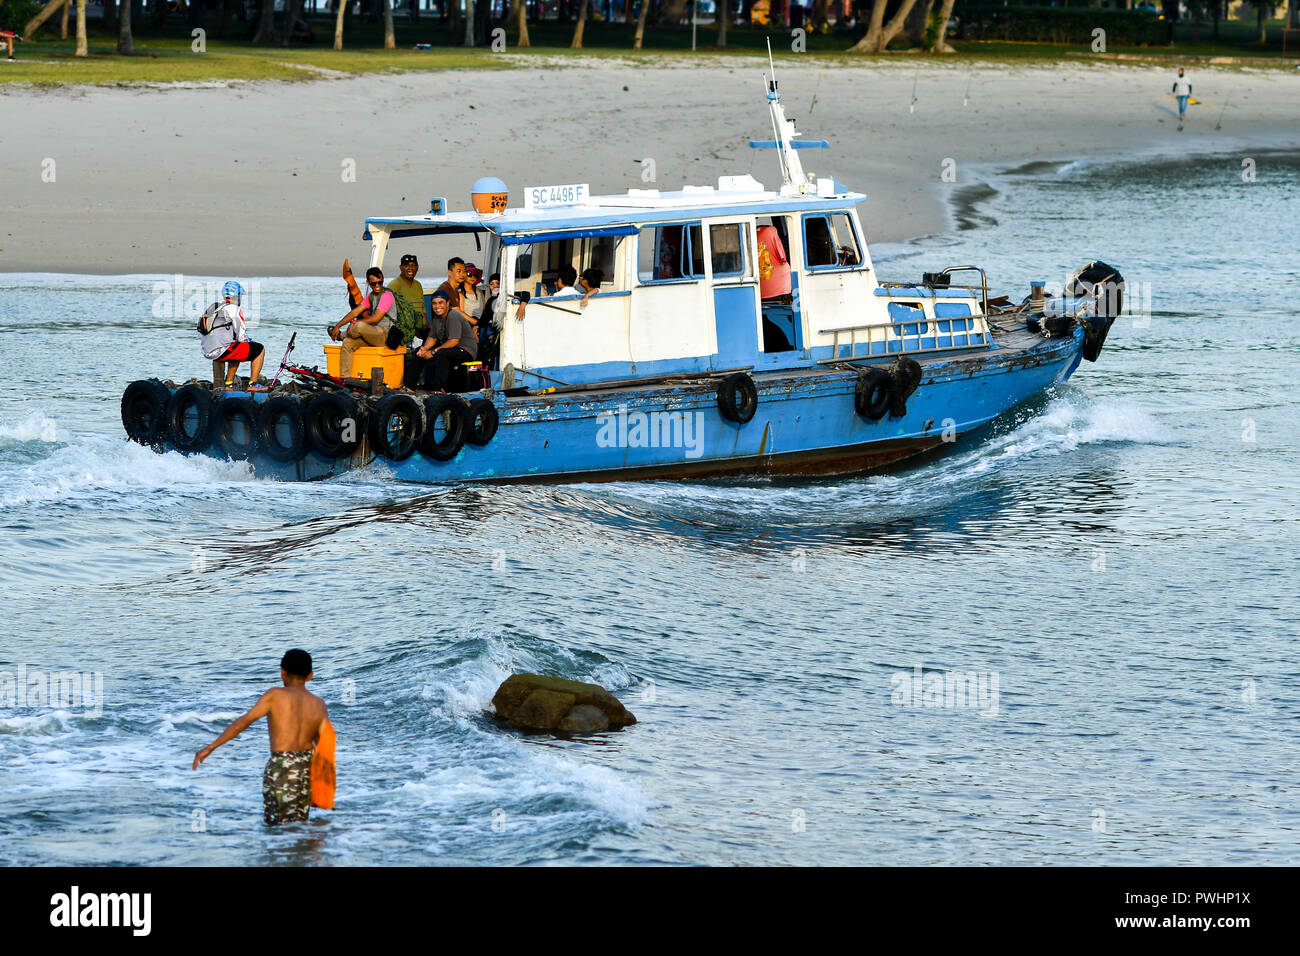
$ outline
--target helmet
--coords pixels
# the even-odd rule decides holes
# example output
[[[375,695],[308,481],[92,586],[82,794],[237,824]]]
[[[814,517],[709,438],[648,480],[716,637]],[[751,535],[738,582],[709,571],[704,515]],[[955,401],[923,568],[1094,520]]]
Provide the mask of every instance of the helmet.
[[[228,299],[234,298],[236,299],[240,297],[242,293],[242,288],[238,282],[232,280],[226,282],[222,289],[222,297]]]

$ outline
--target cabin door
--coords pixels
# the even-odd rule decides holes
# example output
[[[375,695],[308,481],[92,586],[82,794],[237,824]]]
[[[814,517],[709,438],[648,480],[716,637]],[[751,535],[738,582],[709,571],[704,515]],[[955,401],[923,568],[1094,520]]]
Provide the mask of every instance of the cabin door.
[[[711,363],[712,369],[746,368],[756,364],[759,348],[760,301],[758,285],[754,274],[753,261],[752,222],[710,223],[706,226],[716,340],[716,350]]]

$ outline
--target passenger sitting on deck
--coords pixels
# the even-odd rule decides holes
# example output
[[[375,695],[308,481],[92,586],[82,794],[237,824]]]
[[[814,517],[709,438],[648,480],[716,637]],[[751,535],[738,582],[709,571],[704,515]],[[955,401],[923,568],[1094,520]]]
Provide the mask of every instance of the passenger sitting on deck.
[[[232,387],[240,362],[250,361],[250,388],[256,388],[265,357],[263,346],[249,339],[245,322],[239,304],[242,293],[242,287],[236,281],[227,281],[222,289],[223,303],[209,308],[200,319],[199,328],[204,356],[213,362],[213,385]]]
[[[413,305],[423,314],[424,308],[424,291],[421,283],[415,278],[419,268],[417,257],[412,254],[404,254],[400,261],[400,275],[389,283],[389,289],[396,295],[401,296]]]
[[[465,288],[467,276],[467,271],[465,261],[458,257],[453,257],[448,260],[447,267],[447,278],[438,288],[447,298],[451,309],[458,312],[473,325],[475,320],[465,303]]]
[[[462,287],[463,300],[464,304],[463,311],[473,324],[477,325],[479,316],[481,316],[485,298],[479,286],[482,281],[482,271],[473,263],[467,263],[465,267],[466,271],[466,277]]]
[[[552,294],[553,298],[581,296],[582,292],[575,287],[577,276],[576,269],[570,265],[564,265],[558,271],[555,290]]]
[[[373,267],[367,270],[366,277],[370,291],[366,299],[347,314],[329,331],[331,339],[342,339],[340,358],[340,373],[343,378],[351,377],[355,351],[363,346],[384,347],[396,306],[393,292],[385,287],[383,274],[380,269]],[[368,308],[372,314],[366,319],[360,318],[361,313]],[[346,325],[346,332],[340,331]]]
[[[589,268],[580,274],[576,287],[582,295],[581,307],[585,308],[591,296],[599,293],[601,284],[604,278],[604,274],[602,270],[594,268]]]
[[[474,329],[464,318],[462,314],[450,308],[450,299],[441,288],[432,294],[433,323],[430,335],[421,348],[408,357],[406,376],[406,387],[420,390],[445,391],[452,368],[477,357],[477,342]]]

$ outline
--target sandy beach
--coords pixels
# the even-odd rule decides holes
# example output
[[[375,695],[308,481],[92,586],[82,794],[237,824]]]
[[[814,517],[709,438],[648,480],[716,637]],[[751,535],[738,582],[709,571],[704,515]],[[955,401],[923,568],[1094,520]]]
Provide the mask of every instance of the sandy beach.
[[[747,138],[766,136],[759,59],[730,60],[724,66],[638,65],[594,58],[546,70],[530,58],[515,69],[317,79],[300,83],[233,83],[198,87],[11,89],[0,92],[3,118],[0,272],[183,273],[246,275],[333,275],[343,257],[365,258],[361,229],[364,216],[424,214],[431,196],[447,196],[453,208],[467,207],[470,184],[481,175],[498,174],[519,198],[525,185],[587,181],[596,193],[636,187],[715,183],[718,174],[751,172],[770,187],[778,181],[774,156],[747,149]],[[897,241],[942,230],[950,223],[945,194],[973,182],[980,164],[1016,164],[1092,156],[1243,151],[1300,146],[1299,74],[1249,70],[1196,70],[1191,75],[1199,104],[1179,133],[1169,70],[1078,62],[1027,68],[933,64],[900,57],[896,64],[853,67],[811,61],[778,66],[788,109],[807,137],[829,139],[831,151],[805,154],[807,167],[869,194],[863,214],[871,242]],[[956,183],[941,180],[945,160],[955,161]],[[654,159],[655,183],[642,181],[644,159]]]

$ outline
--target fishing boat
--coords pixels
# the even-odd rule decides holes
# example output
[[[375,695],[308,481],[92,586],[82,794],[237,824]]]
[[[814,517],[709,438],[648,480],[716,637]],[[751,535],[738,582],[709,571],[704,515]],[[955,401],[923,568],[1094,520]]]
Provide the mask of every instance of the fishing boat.
[[[381,460],[398,478],[415,482],[558,482],[752,474],[837,475],[875,470],[948,443],[1071,376],[1084,358],[1094,362],[1122,305],[1123,279],[1114,268],[1095,260],[1073,273],[1054,296],[1038,282],[1019,303],[992,297],[983,267],[951,266],[902,282],[882,281],[874,270],[859,209],[867,198],[831,177],[805,173],[801,153],[829,144],[802,139],[784,110],[774,70],[763,77],[773,139],[749,143],[778,157],[781,183],[770,189],[749,175],[721,176],[716,184],[593,196],[586,184],[527,187],[522,206],[512,206],[504,183],[480,180],[469,211],[452,212],[444,198],[434,198],[426,215],[368,218],[364,229],[372,266],[382,267],[389,248],[436,240],[472,243],[501,282],[493,311],[479,319],[498,331],[497,355],[488,361],[465,363],[453,389],[431,394],[409,387],[401,372],[404,347],[387,352],[355,379],[290,363],[289,349],[270,390],[253,392],[197,381],[132,381],[122,398],[122,418],[129,437],[154,448],[248,460],[258,475],[294,480],[325,479]],[[598,287],[580,298],[555,286],[563,268],[601,271]]]

